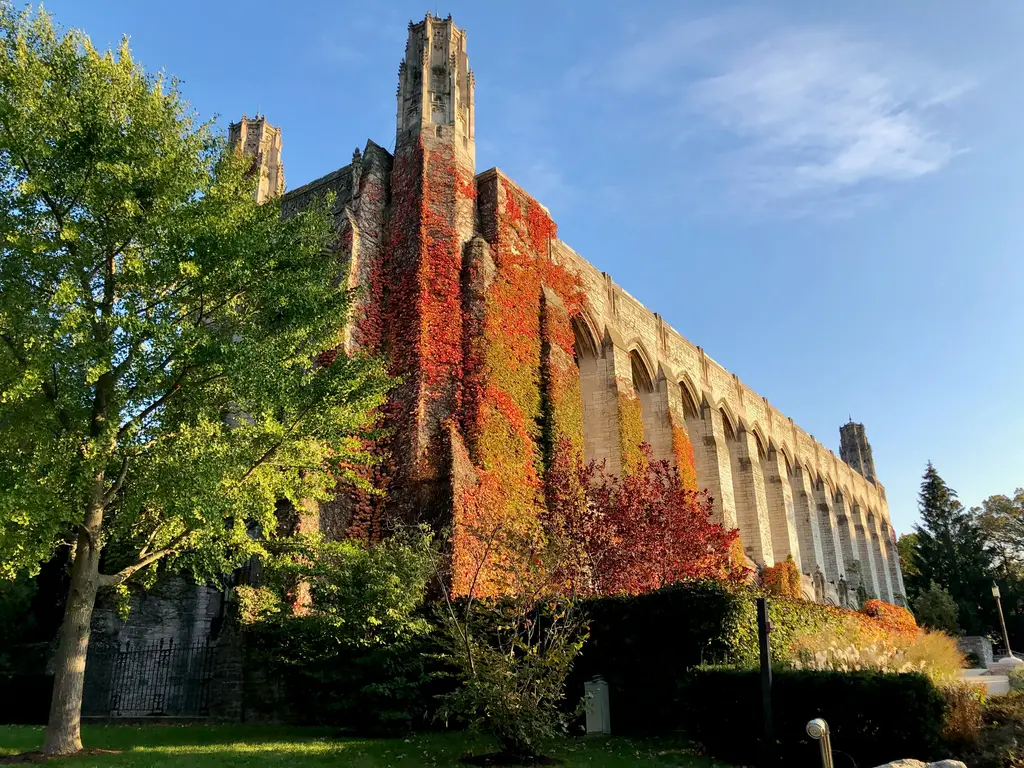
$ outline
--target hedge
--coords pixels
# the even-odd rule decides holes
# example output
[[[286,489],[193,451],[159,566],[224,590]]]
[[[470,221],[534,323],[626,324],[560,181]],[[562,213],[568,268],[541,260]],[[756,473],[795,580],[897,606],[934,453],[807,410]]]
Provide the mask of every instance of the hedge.
[[[662,733],[681,727],[681,682],[690,669],[703,665],[756,666],[758,657],[755,589],[710,581],[681,583],[644,595],[588,599],[581,606],[587,615],[590,635],[568,681],[567,706],[578,704],[586,681],[600,674],[609,684],[613,727],[617,733]],[[438,695],[456,684],[439,660],[433,633],[412,637],[402,643],[376,648],[349,648],[312,627],[308,634],[299,621],[289,628],[247,629],[247,716],[272,718],[301,723],[352,727],[364,731],[391,731],[430,726]],[[863,623],[864,631],[881,637],[892,630],[889,624],[861,614],[799,600],[771,596],[769,603],[773,655],[778,662],[786,659],[793,640],[799,631],[819,632],[843,622]]]
[[[756,667],[759,657],[754,589],[710,581],[681,583],[641,596],[597,598],[585,602],[591,632],[569,680],[571,693],[582,692],[584,683],[598,674],[608,682],[613,726],[618,733],[657,733],[679,726],[679,682],[688,670],[701,665],[723,664],[741,667]],[[768,602],[773,660],[787,661],[793,641],[800,632],[818,633],[851,622],[860,632],[876,639],[894,635],[888,624],[859,613],[797,599],[770,597]]]
[[[776,752],[782,766],[817,765],[818,743],[806,736],[805,723],[819,716],[828,721],[837,765],[845,765],[841,755],[848,755],[859,766],[873,766],[904,758],[935,760],[943,757],[940,732],[945,708],[941,693],[926,676],[918,674],[888,674],[866,671],[844,672],[814,672],[783,670],[773,676],[773,706]],[[680,685],[682,726],[711,756],[735,764],[759,764],[763,730],[759,671],[718,668],[693,670]]]

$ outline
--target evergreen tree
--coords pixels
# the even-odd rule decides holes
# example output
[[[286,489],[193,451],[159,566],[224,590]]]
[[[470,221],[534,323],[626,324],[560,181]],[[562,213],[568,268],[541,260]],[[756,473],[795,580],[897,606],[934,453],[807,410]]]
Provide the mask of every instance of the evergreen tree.
[[[920,524],[915,527],[918,538],[913,558],[918,570],[916,574],[907,575],[911,593],[919,596],[928,591],[933,583],[945,589],[957,604],[960,626],[968,634],[979,634],[993,628],[994,611],[990,590],[992,579],[992,556],[976,518],[961,505],[955,491],[947,486],[930,461],[923,477],[919,499]]]
[[[954,635],[960,633],[957,620],[958,606],[948,592],[933,581],[928,590],[924,591],[913,603],[915,617],[920,625],[936,630],[940,630]]]

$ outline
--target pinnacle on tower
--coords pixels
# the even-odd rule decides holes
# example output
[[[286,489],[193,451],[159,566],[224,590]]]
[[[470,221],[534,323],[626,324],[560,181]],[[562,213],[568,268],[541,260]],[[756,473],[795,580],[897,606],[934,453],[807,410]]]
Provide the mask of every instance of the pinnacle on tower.
[[[285,181],[281,156],[282,142],[280,129],[269,124],[264,116],[258,115],[254,119],[243,115],[240,121],[229,125],[229,146],[237,151],[253,158],[253,171],[259,174],[256,196],[257,202],[263,202],[269,198],[283,195],[285,188]]]
[[[458,154],[462,155],[471,167],[475,167],[475,143],[474,80],[466,51],[466,32],[455,25],[451,18],[443,19],[428,13],[423,21],[410,24],[405,56],[399,68],[396,149],[420,136],[449,139]]]

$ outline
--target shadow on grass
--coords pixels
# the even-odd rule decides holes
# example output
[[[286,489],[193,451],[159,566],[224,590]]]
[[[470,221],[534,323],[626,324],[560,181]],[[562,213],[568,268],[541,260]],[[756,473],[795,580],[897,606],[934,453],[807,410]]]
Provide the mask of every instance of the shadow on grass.
[[[61,766],[94,766],[98,768],[145,768],[163,766],[195,766],[199,768],[234,768],[238,766],[334,766],[341,768],[413,768],[419,766],[458,766],[463,755],[494,752],[494,744],[485,738],[460,732],[420,734],[407,739],[384,739],[340,737],[336,729],[259,725],[84,725],[83,742],[87,749],[113,752],[79,755],[52,763]],[[683,746],[671,740],[634,740],[615,738],[564,739],[551,751],[566,767],[585,766],[592,768],[624,768],[641,764],[687,768],[709,768],[721,764],[694,756]],[[0,727],[0,755],[37,750],[42,742],[43,728],[20,726]]]

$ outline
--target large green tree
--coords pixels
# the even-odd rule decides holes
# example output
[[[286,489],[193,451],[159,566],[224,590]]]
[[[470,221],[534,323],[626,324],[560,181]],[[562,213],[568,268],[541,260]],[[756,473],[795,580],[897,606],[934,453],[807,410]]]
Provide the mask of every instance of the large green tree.
[[[982,506],[973,510],[994,557],[994,572],[1002,593],[1002,604],[1009,633],[1013,647],[1019,649],[1024,645],[1024,489],[1017,489],[1013,496],[999,495],[990,496],[982,502]]]
[[[1001,578],[1008,580],[1024,580],[1024,488],[1018,488],[1013,497],[1002,495],[990,496],[982,502],[982,507],[971,510],[977,514],[980,526],[995,555],[996,569]]]
[[[0,527],[0,572],[7,576],[36,568],[63,546],[72,548],[70,588],[58,646],[53,703],[43,751],[59,755],[81,749],[79,718],[90,623],[97,591],[152,573],[158,563],[211,579],[261,548],[253,532],[273,535],[277,502],[322,498],[366,458],[360,443],[389,384],[377,361],[338,355],[330,365],[316,365],[318,353],[341,345],[349,298],[327,249],[333,237],[326,206],[283,220],[276,204],[256,205],[246,163],[228,150],[209,124],[198,124],[173,80],[144,74],[124,41],[116,52],[100,52],[82,32],[56,30],[46,13],[19,12],[0,2]]]
[[[917,539],[912,559],[918,572],[907,575],[911,593],[919,596],[928,591],[933,583],[945,589],[957,604],[960,627],[969,634],[979,634],[992,628],[991,584],[992,557],[976,517],[962,506],[955,491],[947,486],[930,461],[923,478],[919,495],[919,512],[921,521],[915,528]]]

